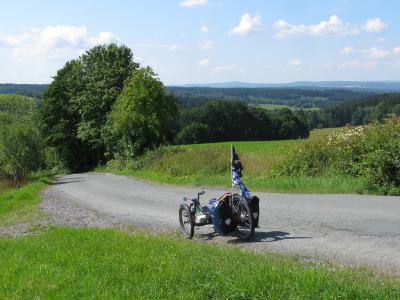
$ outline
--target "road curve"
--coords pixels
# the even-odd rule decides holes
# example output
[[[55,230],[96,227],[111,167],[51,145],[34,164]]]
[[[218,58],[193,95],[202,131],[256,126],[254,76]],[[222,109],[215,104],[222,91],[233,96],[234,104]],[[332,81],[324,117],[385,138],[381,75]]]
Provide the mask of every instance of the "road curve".
[[[240,243],[235,236],[222,237],[214,234],[212,228],[207,226],[196,231],[197,238],[213,242],[232,243],[261,252],[278,252],[304,256],[312,260],[326,259],[348,264],[369,265],[384,270],[391,270],[400,273],[400,197],[353,195],[312,195],[296,194],[256,193],[260,199],[260,228],[256,229],[254,242]],[[201,188],[189,188],[154,184],[126,177],[109,174],[90,173],[88,174],[75,174],[57,177],[54,184],[50,186],[46,192],[57,198],[73,202],[79,205],[99,212],[119,222],[157,229],[176,229],[178,224],[178,205],[184,196],[193,197]],[[209,199],[220,196],[225,190],[205,188],[202,204],[207,204]]]

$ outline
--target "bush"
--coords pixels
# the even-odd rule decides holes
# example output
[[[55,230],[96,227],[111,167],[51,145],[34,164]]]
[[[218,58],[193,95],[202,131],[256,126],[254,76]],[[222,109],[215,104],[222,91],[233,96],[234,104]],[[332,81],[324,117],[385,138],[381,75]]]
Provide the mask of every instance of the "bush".
[[[363,191],[392,195],[400,195],[400,118],[393,118],[386,120],[385,124],[372,124],[367,126],[349,127],[320,141],[309,141],[291,151],[285,161],[274,167],[273,176],[289,176],[293,177],[302,176],[320,176],[329,172],[333,172],[344,175],[349,175],[360,179]]]
[[[35,101],[30,98],[18,96],[11,97],[0,97],[0,173],[12,179],[17,187],[27,179],[31,172],[38,170],[43,164],[43,149],[44,141],[41,132],[41,124],[38,118]]]
[[[69,173],[69,171],[66,167],[62,158],[60,154],[55,147],[47,147],[45,150],[44,156],[45,164],[46,169],[52,174],[60,174],[65,173],[65,174]]]

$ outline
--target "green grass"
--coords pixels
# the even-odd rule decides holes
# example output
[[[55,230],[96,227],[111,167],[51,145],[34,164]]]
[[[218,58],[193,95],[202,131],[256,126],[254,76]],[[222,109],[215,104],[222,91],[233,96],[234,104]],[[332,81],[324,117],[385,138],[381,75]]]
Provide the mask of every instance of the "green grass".
[[[71,299],[204,299],[208,298],[223,299],[398,299],[400,295],[400,283],[398,279],[377,275],[367,269],[352,269],[330,264],[305,262],[299,259],[275,255],[262,255],[231,248],[222,247],[193,242],[181,241],[165,236],[137,235],[133,236],[116,230],[52,228],[38,235],[16,239],[0,239],[0,298]]]
[[[295,106],[291,106],[279,104],[256,104],[251,106],[267,110],[277,110],[287,108],[293,110],[298,110],[302,109],[304,111],[316,111],[321,109],[319,108],[302,108]]]
[[[295,109],[297,107],[292,106],[276,104],[257,104],[252,106],[259,108],[261,108],[267,110],[273,110],[287,108],[291,109]]]
[[[30,221],[43,216],[43,214],[37,209],[37,205],[41,202],[41,190],[50,183],[50,177],[48,176],[38,175],[32,179],[30,183],[18,189],[12,189],[4,192],[0,192],[0,226],[5,226]]]
[[[126,162],[111,164],[107,167],[100,168],[96,171],[113,173],[141,178],[146,180],[178,185],[211,186],[229,187],[231,182],[230,175],[230,148],[231,142],[178,146],[171,146],[152,152],[135,162]],[[273,165],[284,159],[290,149],[304,142],[303,140],[286,140],[284,141],[238,142],[233,142],[238,152],[244,166],[244,181],[251,191],[287,192],[292,193],[356,193],[359,189],[359,182],[353,178],[332,174],[327,174],[321,177],[298,177],[294,178],[284,177],[273,177],[269,175]],[[338,130],[336,127],[332,129],[318,129],[311,132],[310,140],[318,140]]]

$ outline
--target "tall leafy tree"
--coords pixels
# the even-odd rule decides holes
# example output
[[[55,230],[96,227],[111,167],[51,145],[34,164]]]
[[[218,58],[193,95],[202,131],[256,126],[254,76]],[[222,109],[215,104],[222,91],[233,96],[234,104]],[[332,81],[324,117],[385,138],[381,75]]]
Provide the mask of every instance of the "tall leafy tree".
[[[109,113],[118,96],[123,89],[125,80],[130,77],[138,66],[133,60],[133,55],[131,50],[125,46],[119,46],[115,44],[94,47],[80,58],[82,69],[82,80],[84,87],[77,97],[74,100],[79,109],[81,115],[81,119],[78,125],[78,137],[83,141],[87,143],[95,153],[98,161],[104,159],[104,144],[101,134]]]
[[[164,86],[150,67],[137,70],[131,78],[127,81],[123,90],[113,108],[110,118],[111,132],[118,142],[117,148],[119,153],[127,157],[132,157],[141,154],[147,149],[153,148],[159,145],[170,141],[174,138],[176,131],[178,115],[178,108],[175,98],[171,95],[167,94]]]
[[[79,95],[83,88],[82,79],[82,69],[80,60],[73,60],[66,63],[64,67],[58,71],[53,81],[44,95],[44,99],[42,107],[42,113],[44,124],[44,131],[48,145],[55,148],[58,152],[65,165],[72,171],[76,171],[88,169],[96,163],[89,146],[80,139],[77,134],[78,125],[81,119],[79,109],[74,101]]]
[[[102,133],[105,129],[106,121],[113,105],[123,88],[125,80],[131,76],[138,66],[133,60],[133,53],[128,47],[109,44],[94,47],[77,59],[66,63],[64,67],[58,71],[44,96],[43,113],[46,135],[48,139],[48,144],[57,148],[67,167],[72,171],[88,170],[104,160],[105,147]]]

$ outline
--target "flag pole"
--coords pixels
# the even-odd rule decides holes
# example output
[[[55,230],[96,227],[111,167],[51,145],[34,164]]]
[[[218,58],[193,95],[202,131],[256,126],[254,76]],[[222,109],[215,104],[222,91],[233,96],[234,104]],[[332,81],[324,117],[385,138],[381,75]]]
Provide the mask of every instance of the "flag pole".
[[[231,188],[231,197],[233,201],[233,144],[231,144],[231,151],[230,168],[230,172]]]

